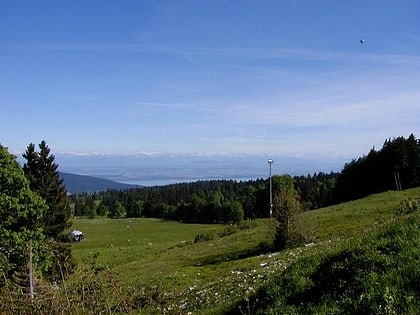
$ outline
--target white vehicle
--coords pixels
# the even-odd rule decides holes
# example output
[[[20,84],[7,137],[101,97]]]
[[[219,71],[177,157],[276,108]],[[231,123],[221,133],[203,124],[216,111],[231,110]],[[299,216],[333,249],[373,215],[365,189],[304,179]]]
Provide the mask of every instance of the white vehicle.
[[[83,232],[78,230],[74,230],[69,233],[71,237],[73,240],[78,242],[82,240],[84,236],[83,237]]]

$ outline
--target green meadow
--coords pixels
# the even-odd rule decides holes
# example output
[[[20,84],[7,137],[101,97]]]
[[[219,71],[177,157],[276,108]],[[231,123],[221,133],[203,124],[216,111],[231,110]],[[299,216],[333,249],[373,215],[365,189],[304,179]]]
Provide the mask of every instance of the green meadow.
[[[74,244],[73,251],[75,258],[82,264],[88,261],[93,254],[98,255],[95,263],[110,269],[124,283],[128,285],[142,285],[147,287],[158,286],[170,295],[174,296],[193,287],[205,288],[212,283],[222,281],[232,276],[232,271],[239,269],[255,269],[263,259],[259,257],[252,257],[253,252],[259,247],[261,242],[268,241],[267,221],[257,220],[248,227],[242,230],[234,226],[186,224],[170,221],[146,218],[118,219],[77,219],[73,220],[73,226],[83,231],[86,237],[83,241]],[[194,242],[198,234],[202,235],[205,240]]]
[[[140,314],[198,314],[215,314],[228,312],[235,313],[234,309],[272,281],[274,277],[286,272],[289,267],[298,264],[301,260],[331,252],[343,245],[380,230],[394,220],[395,210],[405,198],[419,199],[420,188],[402,191],[395,191],[372,195],[362,199],[313,211],[305,212],[303,219],[313,235],[313,242],[302,247],[274,253],[269,251],[269,243],[273,221],[267,220],[257,220],[245,223],[241,226],[190,224],[148,218],[118,219],[99,218],[91,219],[75,218],[72,227],[83,231],[85,236],[84,240],[73,245],[73,253],[81,269],[95,270],[95,275],[100,281],[113,283],[107,290],[111,288],[114,295],[112,303],[122,304],[115,312],[128,311]],[[252,313],[249,307],[235,310],[238,314]],[[128,298],[122,298],[115,292],[119,292]],[[73,277],[80,277],[80,272]]]

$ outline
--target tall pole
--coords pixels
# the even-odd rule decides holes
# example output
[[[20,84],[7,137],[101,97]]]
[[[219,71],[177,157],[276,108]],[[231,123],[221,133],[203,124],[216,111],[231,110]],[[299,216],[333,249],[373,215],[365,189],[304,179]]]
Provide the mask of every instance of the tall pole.
[[[269,211],[269,215],[271,219],[273,212],[273,208],[272,191],[272,176],[271,169],[273,161],[274,160],[270,159],[268,160],[269,166],[269,192],[270,198]]]

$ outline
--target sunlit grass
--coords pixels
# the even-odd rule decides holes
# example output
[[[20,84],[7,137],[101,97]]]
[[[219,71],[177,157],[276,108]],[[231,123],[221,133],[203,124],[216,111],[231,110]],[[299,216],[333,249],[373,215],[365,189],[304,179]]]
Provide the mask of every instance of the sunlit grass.
[[[195,236],[200,233],[216,234],[222,233],[226,226],[220,225],[206,225],[186,224],[170,221],[140,218],[114,220],[113,219],[74,219],[73,226],[83,231],[85,238],[82,242],[74,244],[73,251],[76,259],[81,261],[94,252],[100,253],[97,262],[108,266],[121,275],[124,281],[135,282],[133,281],[162,283],[171,282],[183,282],[183,278],[192,273],[204,275],[208,272],[200,272],[204,265],[213,264],[232,259],[251,248],[256,247],[264,237],[265,231],[265,222],[261,220],[256,222],[256,227],[248,230],[244,230],[225,237],[218,237],[204,242],[194,243]]]
[[[158,307],[166,308],[166,314],[177,311],[200,311],[206,313],[221,313],[232,304],[257,290],[275,275],[283,272],[292,263],[302,258],[331,250],[350,239],[355,238],[374,229],[378,229],[393,218],[395,209],[403,198],[419,198],[420,188],[399,192],[387,192],[351,202],[305,213],[304,218],[313,231],[315,238],[314,244],[277,253],[261,252],[262,244],[268,244],[270,237],[270,220],[256,220],[251,228],[227,233],[230,227],[222,225],[185,224],[176,222],[145,218],[121,219],[117,220],[104,218],[73,220],[73,227],[83,231],[85,238],[82,242],[73,244],[73,252],[80,265],[86,264],[91,253],[99,253],[97,264],[105,266],[115,274],[123,286],[144,287],[159,287],[164,293],[166,304]],[[195,243],[194,240],[198,234],[206,234],[208,240]]]
[[[419,198],[420,194],[420,187],[403,191],[391,191],[379,194],[371,195],[365,198],[332,206],[317,210],[306,212],[304,218],[308,223],[314,225],[315,235],[319,241],[335,238],[344,238],[358,235],[379,225],[379,226],[392,219],[395,209],[403,198]]]

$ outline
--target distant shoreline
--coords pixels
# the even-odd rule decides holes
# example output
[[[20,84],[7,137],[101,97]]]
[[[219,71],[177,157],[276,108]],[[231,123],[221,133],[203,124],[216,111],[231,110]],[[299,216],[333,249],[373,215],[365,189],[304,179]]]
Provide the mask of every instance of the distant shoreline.
[[[243,181],[256,180],[264,177],[249,178],[251,177],[245,177],[243,178],[197,178],[193,179],[187,178],[179,178],[157,179],[140,179],[128,180],[120,179],[122,180],[116,179],[112,179],[115,181],[124,184],[136,185],[148,187],[159,186],[163,186],[175,184],[190,183],[201,181],[226,180]]]

